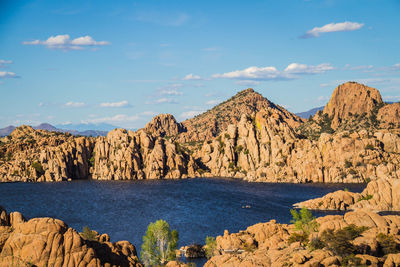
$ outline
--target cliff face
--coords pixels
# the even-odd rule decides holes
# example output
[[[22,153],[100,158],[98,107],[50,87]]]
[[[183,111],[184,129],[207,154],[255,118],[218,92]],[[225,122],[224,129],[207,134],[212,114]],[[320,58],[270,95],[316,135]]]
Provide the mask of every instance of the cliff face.
[[[243,115],[241,121],[236,125],[228,125],[228,130],[222,133],[218,138],[211,142],[205,142],[201,150],[198,154],[202,161],[208,168],[209,172],[206,176],[217,176],[240,177],[250,181],[281,182],[362,182],[370,178],[384,177],[388,176],[399,178],[400,174],[399,164],[400,160],[399,149],[400,137],[395,134],[380,132],[374,134],[363,131],[354,133],[344,132],[333,134],[324,134],[316,141],[305,139],[298,139],[293,129],[275,113],[267,111],[259,112],[253,119]]]
[[[102,180],[148,179],[195,177],[197,167],[192,157],[184,152],[177,143],[173,143],[160,137],[154,137],[141,130],[136,132],[128,131],[121,129],[116,129],[108,133],[107,137],[99,137],[94,148],[94,165],[92,168],[92,178]]]
[[[117,266],[142,267],[137,256],[135,247],[129,241],[119,241],[112,244],[108,235],[106,234],[96,236],[95,240],[85,240],[75,229],[69,228],[67,224],[60,220],[51,218],[36,218],[26,221],[19,212],[12,212],[9,214],[0,206],[0,266],[63,266],[67,267],[82,266]]]

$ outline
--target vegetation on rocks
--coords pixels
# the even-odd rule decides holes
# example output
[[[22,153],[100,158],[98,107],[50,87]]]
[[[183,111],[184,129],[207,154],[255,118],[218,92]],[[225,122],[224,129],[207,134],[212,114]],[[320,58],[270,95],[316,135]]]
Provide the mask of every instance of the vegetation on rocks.
[[[146,233],[143,237],[143,243],[141,249],[141,259],[146,266],[154,266],[163,265],[170,261],[175,260],[176,256],[175,250],[177,249],[178,238],[178,232],[175,230],[170,231],[170,226],[166,221],[162,220],[157,221],[149,224]]]

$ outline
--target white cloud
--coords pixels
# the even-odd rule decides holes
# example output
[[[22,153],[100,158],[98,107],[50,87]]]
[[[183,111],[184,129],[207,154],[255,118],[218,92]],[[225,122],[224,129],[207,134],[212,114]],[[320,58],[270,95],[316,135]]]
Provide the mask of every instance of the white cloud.
[[[157,104],[163,104],[167,103],[171,104],[175,104],[179,103],[174,99],[170,98],[160,98],[154,101]]]
[[[250,81],[275,80],[286,80],[299,78],[299,75],[314,74],[320,74],[335,68],[328,63],[325,63],[314,66],[310,65],[295,63],[291,63],[283,71],[279,71],[276,67],[272,66],[264,67],[250,67],[243,70],[238,70],[226,73],[220,74],[215,74],[211,76],[214,78],[224,78],[242,80],[244,85]]]
[[[145,111],[141,113],[141,115],[146,116],[152,116],[156,115],[156,112],[152,111]]]
[[[400,96],[393,96],[387,95],[389,96],[383,96],[383,99],[386,101],[395,102],[400,101]]]
[[[197,110],[189,110],[191,111],[187,111],[180,114],[179,117],[182,119],[186,119],[191,118],[202,113],[203,113],[203,111]]]
[[[0,59],[0,68],[5,67],[6,67],[6,65],[14,63],[10,60],[4,60]]]
[[[365,24],[361,23],[345,21],[346,22],[337,23],[333,23],[327,24],[321,27],[316,27],[311,30],[306,32],[307,33],[300,37],[303,38],[308,38],[319,37],[321,34],[326,33],[336,32],[347,31],[353,31],[361,29],[364,25]]]
[[[394,64],[392,67],[393,70],[400,70],[400,63],[396,63],[398,64]]]
[[[13,72],[4,71],[0,71],[0,78],[17,78],[18,76]]]
[[[186,75],[183,79],[182,77],[182,80],[202,80],[202,78],[200,76],[192,74],[190,74]]]
[[[173,95],[177,96],[178,95],[183,95],[183,93],[179,91],[179,88],[183,87],[183,84],[179,83],[174,83],[176,84],[172,84],[159,88],[157,91],[158,95],[165,95],[169,96]]]
[[[113,108],[124,107],[128,107],[129,105],[128,101],[124,100],[123,101],[117,102],[106,102],[100,103],[100,107]]]
[[[120,123],[137,121],[139,118],[139,116],[138,115],[134,115],[130,116],[125,114],[119,114],[109,117],[105,117],[90,119],[85,121],[85,122],[92,123]]]
[[[240,81],[236,81],[235,84],[246,86],[254,86],[259,84],[261,83],[257,81],[247,80],[242,80]]]
[[[333,70],[334,68],[330,64],[326,63],[321,64],[314,66],[303,64],[295,63],[291,63],[285,68],[284,72],[291,74],[316,74],[323,73],[329,70]]]
[[[22,44],[27,45],[43,45],[51,49],[74,50],[81,50],[87,47],[92,46],[100,46],[109,45],[110,43],[106,41],[96,41],[90,36],[84,36],[73,39],[70,39],[70,37],[67,33],[63,35],[50,36],[47,40],[43,41],[39,40],[27,41],[22,42]]]
[[[243,70],[238,70],[226,73],[220,74],[215,74],[211,76],[214,78],[222,78],[252,80],[264,80],[275,79],[279,77],[280,76],[280,72],[274,67],[261,67],[261,68],[253,66],[254,67],[250,67]]]
[[[206,105],[215,105],[219,103],[220,103],[220,101],[215,99],[216,100],[210,100],[206,102]]]
[[[351,66],[350,64],[346,64],[344,68],[346,70],[361,71],[365,72],[369,72],[373,70],[374,66],[372,65],[367,65]]]
[[[328,96],[319,96],[317,99],[318,102],[324,102],[329,101],[330,97]]]
[[[85,105],[85,103],[83,102],[67,102],[66,104],[65,102],[65,107],[73,108],[77,108],[84,107]]]

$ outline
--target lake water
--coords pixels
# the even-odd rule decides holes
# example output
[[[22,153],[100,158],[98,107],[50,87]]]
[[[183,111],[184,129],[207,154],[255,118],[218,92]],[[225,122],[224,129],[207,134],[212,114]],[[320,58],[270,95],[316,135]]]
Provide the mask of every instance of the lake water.
[[[0,204],[8,211],[20,211],[27,219],[35,217],[52,217],[60,219],[79,231],[86,225],[101,233],[108,233],[112,241],[127,240],[133,243],[139,252],[143,236],[149,223],[161,219],[166,220],[173,229],[177,229],[180,235],[179,246],[195,243],[204,243],[205,237],[210,236],[222,235],[225,228],[234,233],[245,229],[249,226],[259,222],[264,222],[274,219],[282,223],[289,223],[291,216],[289,211],[294,203],[321,196],[333,191],[346,188],[355,192],[361,192],[366,185],[360,184],[286,184],[264,183],[250,183],[234,179],[201,179],[174,180],[106,181],[95,181],[89,180],[81,181],[50,183],[6,183],[0,184]],[[313,214],[317,216],[332,214],[332,212],[319,212]],[[198,261],[196,266],[201,266],[204,261]]]

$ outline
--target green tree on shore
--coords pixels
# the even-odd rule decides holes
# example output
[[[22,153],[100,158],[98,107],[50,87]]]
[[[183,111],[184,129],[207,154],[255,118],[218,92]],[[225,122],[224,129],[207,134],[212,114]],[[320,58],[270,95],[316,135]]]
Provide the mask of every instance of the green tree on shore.
[[[177,257],[175,251],[177,247],[178,239],[178,232],[175,230],[170,231],[170,226],[166,221],[162,220],[157,221],[149,224],[146,233],[143,237],[143,243],[141,249],[141,259],[145,266],[152,266],[163,265],[169,261],[173,260]]]

